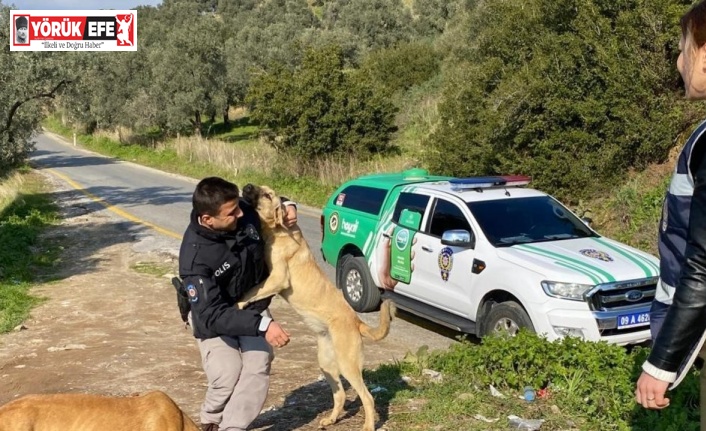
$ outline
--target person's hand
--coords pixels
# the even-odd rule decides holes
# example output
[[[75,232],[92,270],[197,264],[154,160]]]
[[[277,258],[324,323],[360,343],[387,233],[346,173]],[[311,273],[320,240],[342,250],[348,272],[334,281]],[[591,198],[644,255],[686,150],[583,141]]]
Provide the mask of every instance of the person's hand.
[[[391,237],[394,230],[394,224],[387,231],[383,233],[381,243],[378,247],[377,255],[378,261],[378,278],[383,289],[389,290],[393,290],[399,281],[394,279],[390,276],[391,264]],[[416,233],[413,234],[412,245],[416,244]],[[412,249],[411,254],[411,261],[413,261],[416,252]],[[414,271],[414,265],[412,262],[411,267],[411,271]]]
[[[658,410],[669,406],[670,400],[664,396],[670,383],[668,382],[658,379],[644,372],[643,371],[637,382],[635,393],[635,401],[640,404],[645,408]]]
[[[285,210],[283,218],[283,223],[285,227],[290,228],[297,224],[297,209],[295,205],[285,205]]]
[[[268,343],[274,347],[283,347],[287,345],[290,341],[289,334],[286,330],[284,330],[280,324],[274,321],[272,321],[269,325],[265,334],[265,338]]]

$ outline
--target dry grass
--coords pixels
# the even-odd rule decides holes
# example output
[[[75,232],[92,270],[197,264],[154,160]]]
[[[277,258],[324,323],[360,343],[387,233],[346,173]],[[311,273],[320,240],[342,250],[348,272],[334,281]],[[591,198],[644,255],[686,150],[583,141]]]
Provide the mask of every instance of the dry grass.
[[[417,166],[419,161],[403,157],[376,156],[366,161],[360,161],[353,157],[335,157],[311,158],[305,160],[278,152],[270,146],[260,141],[251,140],[235,144],[213,139],[206,139],[195,137],[182,137],[174,140],[172,144],[178,156],[190,162],[205,162],[234,173],[235,177],[241,172],[257,172],[266,176],[286,175],[295,178],[308,177],[325,186],[336,186],[350,179],[364,174],[386,172],[393,172]]]
[[[277,161],[277,154],[273,149],[254,141],[247,141],[235,144],[219,140],[196,137],[180,137],[171,142],[178,156],[190,162],[205,162],[232,172],[236,175],[241,171],[256,170],[269,174]]]
[[[0,208],[5,208],[16,199],[19,194],[21,187],[24,183],[25,179],[23,175],[17,172],[15,172],[1,182],[0,183]]]
[[[249,110],[245,107],[236,107],[230,106],[228,112],[228,116],[230,120],[237,120],[241,118],[247,117],[250,115]]]
[[[94,136],[100,138],[106,138],[114,141],[124,143],[128,137],[132,136],[132,131],[129,130],[122,127],[117,127],[116,129],[108,130],[100,129],[94,132]]]

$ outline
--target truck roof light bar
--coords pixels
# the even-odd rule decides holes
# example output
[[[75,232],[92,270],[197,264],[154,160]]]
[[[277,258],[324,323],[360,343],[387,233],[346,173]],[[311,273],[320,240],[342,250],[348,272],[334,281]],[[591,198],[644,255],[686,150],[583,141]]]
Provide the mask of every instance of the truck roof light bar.
[[[452,189],[456,191],[467,190],[471,190],[495,187],[510,187],[525,186],[531,181],[531,177],[520,175],[506,175],[504,176],[490,176],[478,177],[456,178],[448,180]]]

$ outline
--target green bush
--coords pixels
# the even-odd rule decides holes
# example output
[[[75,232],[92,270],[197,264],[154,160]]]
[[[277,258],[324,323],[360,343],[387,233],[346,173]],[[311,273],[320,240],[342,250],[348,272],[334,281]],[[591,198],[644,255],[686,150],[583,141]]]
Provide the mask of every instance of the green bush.
[[[395,107],[371,78],[359,73],[344,71],[344,60],[342,50],[336,46],[328,46],[321,49],[311,49],[306,52],[301,67],[295,70],[281,66],[272,68],[272,72],[263,74],[253,80],[247,101],[254,106],[252,119],[265,129],[264,136],[271,145],[280,150],[286,150],[305,157],[333,154],[350,154],[365,158],[373,154],[390,150],[390,136],[396,129],[394,123]]]
[[[479,345],[464,342],[453,346],[447,351],[432,353],[425,365],[443,374],[445,380],[473,382],[486,388],[491,384],[501,391],[520,392],[526,385],[536,389],[548,388],[552,404],[556,404],[564,414],[583,419],[591,430],[664,430],[669,428],[683,430],[692,429],[698,422],[698,379],[694,371],[673,394],[670,407],[659,413],[647,411],[636,405],[633,399],[635,384],[648,353],[648,349],[637,347],[629,351],[622,347],[605,343],[588,342],[577,338],[567,338],[553,342],[523,330],[515,337],[485,337]]]
[[[374,81],[380,84],[385,90],[391,94],[401,90],[407,90],[428,80],[438,73],[440,64],[441,56],[437,54],[430,44],[415,42],[400,44],[392,48],[375,51],[366,56],[361,66],[361,72],[367,75]]]
[[[324,28],[346,33],[353,39],[359,42],[359,51],[364,52],[370,49],[378,49],[392,46],[402,41],[409,41],[414,35],[411,13],[401,0],[337,0],[335,1],[326,1],[323,6],[322,21]]]
[[[674,61],[680,32],[678,25],[679,17],[691,2],[680,0],[636,0],[615,2],[602,0],[529,0],[521,4],[494,0],[476,3],[461,26],[468,30],[453,32],[454,41],[448,41],[450,66],[440,111],[441,121],[428,143],[432,148],[427,161],[432,171],[453,175],[520,173],[533,175],[536,185],[562,198],[574,201],[612,188],[631,166],[640,169],[649,163],[663,161],[676,136],[693,122],[694,113],[686,114]],[[465,38],[465,44],[457,43],[458,38]]]
[[[412,5],[414,16],[413,26],[419,36],[426,37],[434,37],[444,32],[448,23],[460,8],[461,1],[455,0],[413,0]]]

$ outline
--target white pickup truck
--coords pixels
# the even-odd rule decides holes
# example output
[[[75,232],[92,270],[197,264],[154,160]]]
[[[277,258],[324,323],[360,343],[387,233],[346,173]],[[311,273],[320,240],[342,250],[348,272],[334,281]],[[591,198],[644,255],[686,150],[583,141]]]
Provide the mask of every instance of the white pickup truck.
[[[337,284],[352,307],[361,312],[376,309],[382,296],[393,298],[398,307],[460,331],[482,336],[495,331],[514,333],[524,327],[544,335],[550,340],[568,336],[620,344],[639,343],[649,339],[649,310],[659,276],[659,261],[654,256],[598,234],[557,200],[543,192],[527,188],[528,178],[507,176],[463,178],[431,177],[421,169],[394,174],[384,174],[361,177],[344,184],[331,196],[322,213],[322,252],[326,261],[337,268]]]

